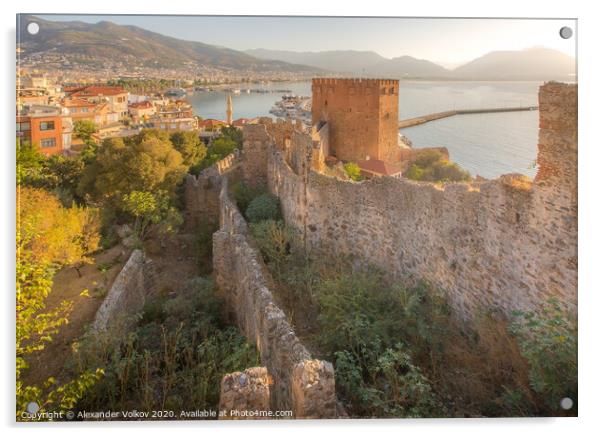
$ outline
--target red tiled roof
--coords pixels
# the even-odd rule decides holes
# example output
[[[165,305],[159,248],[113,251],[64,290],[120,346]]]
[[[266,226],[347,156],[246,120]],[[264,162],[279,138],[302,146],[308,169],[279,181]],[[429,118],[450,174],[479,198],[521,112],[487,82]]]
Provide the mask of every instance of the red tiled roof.
[[[249,121],[249,119],[247,118],[240,118],[235,120],[231,123],[235,126],[242,126],[248,123]]]
[[[96,95],[115,95],[122,94],[126,93],[125,89],[119,86],[103,86],[91,85],[67,91],[73,95],[98,96]]]
[[[138,102],[129,104],[129,107],[137,109],[143,109],[152,108],[153,106],[153,104],[149,101],[140,101],[142,102]]]
[[[380,160],[372,159],[357,162],[360,169],[371,173],[375,173],[385,175],[393,175],[401,173],[401,168],[384,161]]]
[[[199,122],[199,124],[200,127],[213,127],[219,125],[226,125],[226,122],[224,121],[219,120],[215,119],[206,119]]]
[[[66,99],[62,100],[61,104],[65,107],[69,108],[70,107],[93,107],[97,104],[86,101],[88,100],[77,98],[68,98],[70,99]]]

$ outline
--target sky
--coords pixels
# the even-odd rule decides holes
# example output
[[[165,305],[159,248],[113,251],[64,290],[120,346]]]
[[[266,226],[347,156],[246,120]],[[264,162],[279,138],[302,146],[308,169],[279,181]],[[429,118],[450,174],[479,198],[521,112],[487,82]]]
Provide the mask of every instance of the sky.
[[[576,55],[576,37],[566,40],[559,36],[560,27],[569,26],[576,32],[576,20],[563,19],[458,19],[406,18],[342,18],[308,17],[143,16],[109,15],[38,15],[52,21],[81,21],[93,23],[105,20],[120,24],[130,24],[169,36],[242,50],[257,48],[299,51],[354,50],[370,50],[388,58],[406,55],[429,60],[451,68],[493,51],[500,50],[517,50],[543,46],[561,51],[572,56]]]

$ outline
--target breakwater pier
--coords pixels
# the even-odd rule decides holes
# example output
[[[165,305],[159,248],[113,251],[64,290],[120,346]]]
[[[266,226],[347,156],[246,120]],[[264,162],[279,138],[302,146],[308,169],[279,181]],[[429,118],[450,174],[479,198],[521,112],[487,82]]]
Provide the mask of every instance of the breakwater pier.
[[[488,113],[513,112],[522,111],[529,111],[538,110],[538,106],[522,106],[518,107],[485,108],[477,109],[464,109],[445,111],[426,115],[399,121],[398,127],[401,129],[410,127],[426,123],[432,121],[457,115],[477,114]]]

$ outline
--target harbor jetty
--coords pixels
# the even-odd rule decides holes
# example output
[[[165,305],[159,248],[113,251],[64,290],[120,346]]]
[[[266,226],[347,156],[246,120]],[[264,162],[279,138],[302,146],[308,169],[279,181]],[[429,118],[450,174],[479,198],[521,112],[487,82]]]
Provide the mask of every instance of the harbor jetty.
[[[486,108],[478,109],[465,109],[453,110],[435,113],[409,119],[399,121],[398,127],[401,129],[410,127],[426,123],[432,121],[457,115],[492,113],[506,112],[529,111],[538,110],[538,106],[521,106],[519,107]]]

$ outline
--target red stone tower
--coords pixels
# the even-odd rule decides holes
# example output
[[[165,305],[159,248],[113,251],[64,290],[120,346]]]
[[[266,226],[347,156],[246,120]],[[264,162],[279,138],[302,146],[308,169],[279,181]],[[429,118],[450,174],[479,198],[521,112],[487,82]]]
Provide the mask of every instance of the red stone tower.
[[[368,158],[381,160],[395,164],[401,161],[401,149],[398,144],[398,123],[399,81],[386,79],[348,79],[314,78],[312,82],[312,124],[315,125],[326,121],[329,125],[329,145],[331,154],[344,161],[360,161]]]

